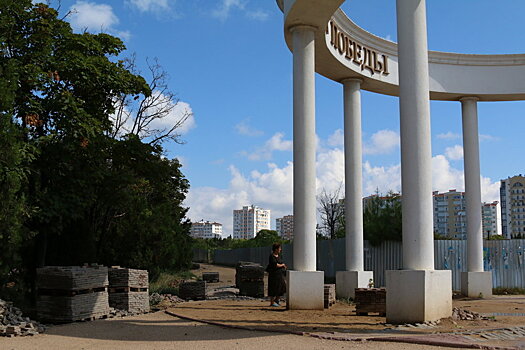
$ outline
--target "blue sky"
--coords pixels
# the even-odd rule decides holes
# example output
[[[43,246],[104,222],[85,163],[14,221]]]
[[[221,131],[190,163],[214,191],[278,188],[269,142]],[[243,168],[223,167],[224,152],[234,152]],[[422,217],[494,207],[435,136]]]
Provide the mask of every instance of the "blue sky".
[[[62,0],[61,12],[76,9],[68,18],[75,30],[103,31],[122,37],[128,49],[125,55],[136,54],[139,67],[146,73],[146,58],[156,58],[170,75],[169,84],[180,100],[178,110],[192,111],[193,116],[182,130],[186,145],[166,144],[169,157],[178,157],[183,164],[183,171],[192,186],[186,203],[190,208],[189,216],[193,220],[213,220],[223,223],[226,235],[231,233],[233,209],[252,203],[272,211],[272,227],[277,217],[292,213],[292,56],[283,40],[282,15],[274,0]],[[525,52],[525,38],[522,34],[525,2],[520,0],[491,1],[485,0],[427,0],[429,43],[430,50],[488,54]],[[525,172],[523,152],[525,144],[525,103],[521,102],[479,103],[479,125],[483,200],[498,200],[499,179]],[[383,192],[400,189],[398,98],[363,91],[364,195],[370,194],[377,188]],[[343,180],[344,168],[342,146],[342,87],[318,75],[316,81],[318,189],[334,190]],[[461,129],[461,111],[459,102],[431,102],[434,190],[464,189]],[[396,41],[395,0],[348,0],[342,8],[356,23],[376,35]]]

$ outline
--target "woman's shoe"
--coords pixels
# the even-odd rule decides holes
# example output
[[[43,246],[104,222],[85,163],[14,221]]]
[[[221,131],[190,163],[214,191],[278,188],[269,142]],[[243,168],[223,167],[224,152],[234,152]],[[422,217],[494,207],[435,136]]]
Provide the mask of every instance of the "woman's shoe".
[[[270,305],[272,306],[270,307],[280,307],[280,305],[276,303],[274,303]]]

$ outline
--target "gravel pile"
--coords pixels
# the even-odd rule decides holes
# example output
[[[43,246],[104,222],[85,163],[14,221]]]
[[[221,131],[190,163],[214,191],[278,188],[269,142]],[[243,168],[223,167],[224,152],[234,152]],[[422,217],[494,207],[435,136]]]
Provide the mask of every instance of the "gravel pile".
[[[486,320],[489,318],[478,313],[471,311],[462,309],[455,307],[454,309],[453,307],[452,319],[459,320]]]
[[[165,304],[173,304],[185,302],[186,301],[182,299],[175,295],[170,294],[166,294],[152,293],[150,296],[150,305],[154,306],[158,305],[162,303]]]
[[[21,310],[13,306],[12,303],[7,302],[0,299],[0,336],[12,337],[17,336],[27,336],[39,334],[45,331],[45,327],[38,322],[31,320],[27,317],[23,317]]]

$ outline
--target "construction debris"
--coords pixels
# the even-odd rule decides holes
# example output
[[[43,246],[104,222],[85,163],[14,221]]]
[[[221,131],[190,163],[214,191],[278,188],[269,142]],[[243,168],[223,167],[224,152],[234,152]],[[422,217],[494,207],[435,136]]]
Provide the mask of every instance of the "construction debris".
[[[45,332],[45,327],[38,322],[31,320],[27,317],[23,317],[21,310],[13,306],[12,303],[7,302],[0,299],[0,336],[10,337],[19,336],[30,336]]]
[[[480,314],[479,313],[468,310],[461,309],[454,306],[452,314],[452,319],[459,320],[488,320],[489,318]]]

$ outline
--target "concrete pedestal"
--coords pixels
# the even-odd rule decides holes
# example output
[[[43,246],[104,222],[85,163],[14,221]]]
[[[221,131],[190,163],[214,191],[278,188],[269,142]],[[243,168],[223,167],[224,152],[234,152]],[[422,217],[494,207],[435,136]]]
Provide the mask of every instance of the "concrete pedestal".
[[[418,323],[428,321],[433,321],[452,316],[452,278],[450,270],[392,270],[386,272],[386,318],[388,323]]]
[[[324,271],[287,271],[287,309],[304,310],[324,310]]]
[[[371,279],[373,280],[373,271],[336,271],[336,294],[337,298],[355,298],[355,288],[367,288]]]
[[[461,272],[461,293],[465,296],[475,298],[488,298],[492,296],[492,272],[489,271],[485,272]]]

